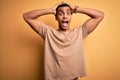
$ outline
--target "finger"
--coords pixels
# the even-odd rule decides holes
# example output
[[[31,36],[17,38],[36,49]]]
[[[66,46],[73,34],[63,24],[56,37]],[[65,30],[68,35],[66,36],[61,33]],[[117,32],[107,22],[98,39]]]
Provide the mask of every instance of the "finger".
[[[76,7],[71,4],[68,5],[73,9]]]

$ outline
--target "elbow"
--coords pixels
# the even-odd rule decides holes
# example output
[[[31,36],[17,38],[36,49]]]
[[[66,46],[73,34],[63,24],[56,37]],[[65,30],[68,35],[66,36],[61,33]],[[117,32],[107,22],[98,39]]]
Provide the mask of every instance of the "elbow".
[[[100,12],[100,16],[99,16],[101,20],[104,18],[104,12]]]
[[[25,13],[23,13],[23,18],[26,22],[27,18],[27,14]]]
[[[28,22],[29,20],[34,19],[36,19],[29,14],[31,13],[23,13],[23,19]]]
[[[31,19],[28,14],[29,13],[23,13],[23,19],[27,22],[29,22],[30,18]]]
[[[104,17],[104,12],[99,12],[99,15],[96,17],[94,17],[100,21],[102,21]]]

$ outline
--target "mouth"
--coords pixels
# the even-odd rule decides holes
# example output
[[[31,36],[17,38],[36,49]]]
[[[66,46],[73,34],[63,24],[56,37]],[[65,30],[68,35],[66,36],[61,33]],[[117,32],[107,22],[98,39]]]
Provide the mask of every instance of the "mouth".
[[[68,21],[62,21],[62,23],[67,23],[68,25]]]
[[[63,27],[67,27],[69,22],[67,20],[63,20],[62,23]]]

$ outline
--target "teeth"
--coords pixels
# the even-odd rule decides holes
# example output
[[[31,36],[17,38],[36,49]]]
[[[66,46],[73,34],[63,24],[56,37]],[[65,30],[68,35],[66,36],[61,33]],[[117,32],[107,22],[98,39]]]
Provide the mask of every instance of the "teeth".
[[[62,21],[62,23],[68,23],[68,21]]]

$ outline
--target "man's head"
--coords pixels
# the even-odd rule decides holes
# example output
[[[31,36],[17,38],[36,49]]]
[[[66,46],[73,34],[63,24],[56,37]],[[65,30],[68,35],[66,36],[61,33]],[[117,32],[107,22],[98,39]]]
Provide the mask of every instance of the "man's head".
[[[71,20],[72,10],[70,6],[68,4],[64,3],[60,5],[56,8],[56,16],[55,14],[56,18],[57,22],[58,20],[59,28],[60,30],[65,31],[69,30],[69,28]]]

